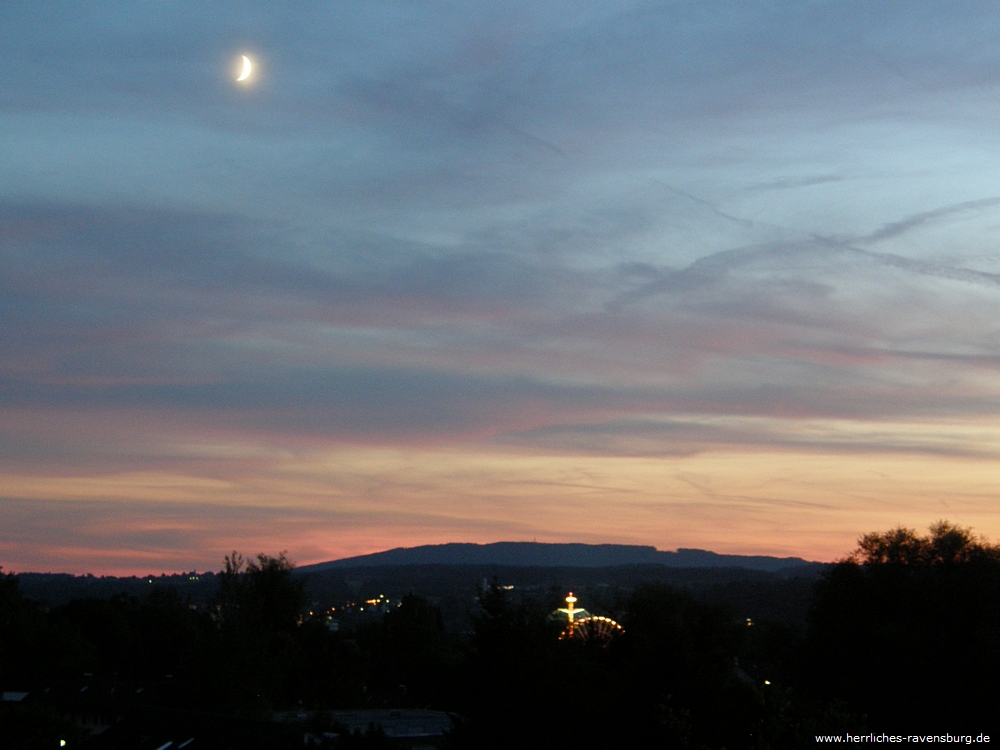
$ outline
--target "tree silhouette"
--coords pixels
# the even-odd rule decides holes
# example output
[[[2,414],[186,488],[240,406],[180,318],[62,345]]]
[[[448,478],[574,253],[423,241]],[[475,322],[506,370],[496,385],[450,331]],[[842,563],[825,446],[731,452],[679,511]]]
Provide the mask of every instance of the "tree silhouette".
[[[926,537],[918,536],[914,530],[902,527],[882,533],[875,532],[864,535],[859,541],[858,548],[847,558],[848,562],[868,566],[891,565],[926,566],[936,566],[975,562],[1000,562],[1000,546],[992,545],[974,535],[970,529],[959,527],[946,521],[939,521],[930,527],[930,535]]]
[[[261,554],[254,560],[247,561],[236,551],[225,558],[225,568],[219,575],[220,586],[217,599],[221,643],[218,655],[219,690],[231,710],[251,716],[267,716],[275,704],[288,700],[292,690],[291,677],[300,660],[294,635],[306,604],[305,579],[292,577],[293,566],[282,553],[277,558]]]
[[[940,729],[952,721],[991,721],[1000,700],[1000,690],[993,676],[1000,671],[1000,549],[961,527],[942,521],[931,526],[927,537],[905,528],[863,535],[855,551],[829,571],[817,586],[814,605],[810,613],[805,678],[818,693],[840,698],[871,717],[872,725]]]
[[[306,601],[305,578],[293,578],[292,573],[294,566],[282,552],[277,558],[259,554],[255,560],[246,560],[236,551],[225,557],[225,569],[219,573],[220,587],[218,601],[223,622],[233,627],[246,628],[268,633],[292,631],[299,624]]]

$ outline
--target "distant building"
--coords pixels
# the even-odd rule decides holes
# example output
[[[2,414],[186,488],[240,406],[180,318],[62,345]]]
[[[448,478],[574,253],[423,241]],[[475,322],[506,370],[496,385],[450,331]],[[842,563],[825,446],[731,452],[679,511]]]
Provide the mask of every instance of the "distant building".
[[[443,736],[452,726],[451,715],[445,712],[419,709],[376,709],[372,710],[340,711],[332,712],[331,717],[334,722],[343,726],[351,731],[366,731],[371,724],[382,729],[387,737],[404,738],[422,738]]]
[[[325,740],[335,740],[343,734],[365,734],[373,729],[380,732],[396,746],[413,750],[439,748],[453,725],[453,715],[442,711],[418,709],[365,709],[367,710],[335,711],[328,714],[336,730],[321,735],[307,733],[304,738],[305,746],[322,745]],[[306,713],[299,716],[284,716],[285,720],[306,718]]]

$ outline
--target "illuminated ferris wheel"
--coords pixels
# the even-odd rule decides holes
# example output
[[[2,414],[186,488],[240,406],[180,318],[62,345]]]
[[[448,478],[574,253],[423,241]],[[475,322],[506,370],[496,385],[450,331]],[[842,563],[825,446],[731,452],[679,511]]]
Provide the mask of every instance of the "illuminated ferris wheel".
[[[591,615],[587,610],[574,607],[577,599],[570,591],[566,599],[567,607],[556,610],[553,614],[553,618],[566,619],[566,626],[559,635],[559,640],[572,640],[584,643],[595,643],[606,646],[618,636],[624,633],[622,626],[612,619],[607,617]]]

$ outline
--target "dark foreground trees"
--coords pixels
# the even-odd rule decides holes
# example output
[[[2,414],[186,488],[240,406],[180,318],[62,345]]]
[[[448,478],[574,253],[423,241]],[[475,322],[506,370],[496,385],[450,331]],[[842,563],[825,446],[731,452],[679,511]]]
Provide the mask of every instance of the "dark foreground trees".
[[[1000,560],[1000,549],[974,536],[970,531],[942,522],[932,526],[926,537],[904,528],[864,536],[853,554],[833,568],[817,586],[809,622],[808,651],[803,660],[802,681],[819,694],[837,697],[869,717],[868,725],[875,728],[944,731],[995,726],[1000,710]]]
[[[302,746],[284,723],[285,740],[267,739],[273,711],[311,712],[318,726],[332,726],[328,710],[366,708],[430,708],[454,712],[464,718],[446,743],[449,748],[532,747],[572,741],[598,748],[778,749],[814,746],[814,735],[879,731],[990,731],[1000,701],[1000,556],[997,549],[956,526],[937,524],[926,537],[904,528],[864,536],[853,554],[829,570],[816,586],[807,630],[790,619],[778,624],[746,617],[747,596],[735,607],[660,585],[642,585],[604,603],[626,632],[605,645],[558,639],[561,625],[548,618],[566,592],[534,596],[493,586],[478,597],[470,633],[445,630],[440,611],[425,599],[410,594],[388,613],[331,631],[324,618],[308,618],[304,584],[284,557],[227,558],[217,598],[209,608],[192,608],[173,590],[152,588],[144,599],[127,596],[76,601],[48,612],[21,597],[15,577],[0,577],[0,688],[61,693],[133,722],[176,722],[181,715],[227,735],[242,731],[239,747]],[[43,704],[0,707],[0,719],[33,743],[72,730],[69,711]]]
[[[570,742],[597,748],[795,748],[813,745],[816,732],[841,732],[858,727],[859,718],[848,715],[834,703],[814,700],[800,694],[765,660],[774,632],[765,624],[748,627],[745,619],[728,608],[701,603],[687,593],[652,583],[638,587],[622,603],[618,614],[626,631],[608,644],[558,640],[559,625],[546,620],[556,602],[512,601],[497,587],[486,594],[470,645],[463,700],[458,709],[469,721],[456,732],[454,747],[485,748],[540,746]]]
[[[292,577],[293,566],[283,554],[273,558],[262,554],[254,560],[244,560],[236,551],[225,558],[225,568],[219,575],[220,585],[218,593],[216,647],[212,655],[215,701],[231,712],[250,717],[266,718],[275,708],[298,699],[296,681],[303,657],[297,633],[306,603],[305,580]]]

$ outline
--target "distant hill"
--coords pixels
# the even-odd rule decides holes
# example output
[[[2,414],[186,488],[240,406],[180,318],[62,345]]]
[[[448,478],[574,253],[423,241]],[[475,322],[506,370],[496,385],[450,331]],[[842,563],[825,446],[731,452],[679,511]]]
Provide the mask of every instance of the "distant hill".
[[[737,568],[775,573],[805,568],[822,567],[822,563],[811,562],[795,557],[724,555],[697,549],[679,549],[675,552],[660,551],[651,546],[603,544],[512,542],[498,542],[489,544],[457,543],[391,549],[383,552],[303,566],[296,569],[307,574],[349,568],[421,565],[497,565],[517,567],[609,567],[635,565],[658,565],[674,568]]]

